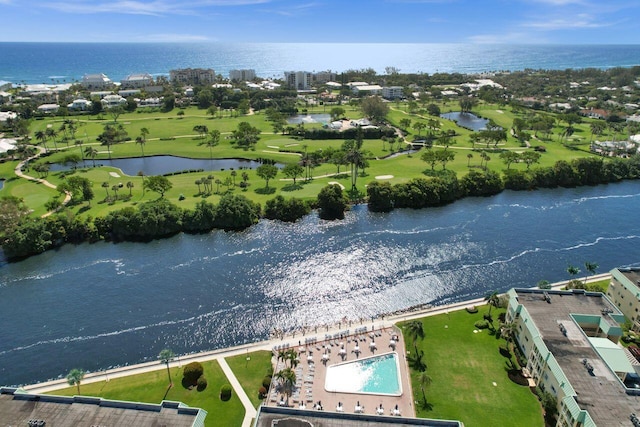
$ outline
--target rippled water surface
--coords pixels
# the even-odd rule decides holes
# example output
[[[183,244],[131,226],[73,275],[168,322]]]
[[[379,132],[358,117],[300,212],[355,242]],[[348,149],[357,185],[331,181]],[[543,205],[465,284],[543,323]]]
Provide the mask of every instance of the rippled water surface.
[[[223,347],[266,338],[273,327],[289,328],[373,316],[422,303],[441,304],[481,296],[491,289],[506,290],[514,286],[532,286],[541,279],[553,281],[567,279],[567,264],[582,266],[585,261],[597,261],[601,273],[617,266],[640,264],[640,224],[637,220],[640,206],[640,181],[605,186],[525,192],[506,192],[491,198],[469,198],[441,208],[421,210],[401,210],[388,214],[370,214],[365,206],[356,206],[342,222],[324,222],[312,214],[295,225],[264,221],[242,233],[215,232],[205,235],[182,235],[149,243],[103,243],[68,246],[17,263],[0,265],[0,312],[4,317],[0,335],[0,384],[21,384],[63,375],[75,367],[94,370],[152,359],[166,346],[180,354]]]

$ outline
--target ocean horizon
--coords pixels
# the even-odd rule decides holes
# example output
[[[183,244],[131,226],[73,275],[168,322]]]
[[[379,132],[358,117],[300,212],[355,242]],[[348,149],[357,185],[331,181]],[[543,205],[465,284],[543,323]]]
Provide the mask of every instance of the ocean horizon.
[[[640,45],[508,45],[417,43],[223,43],[219,42],[193,43],[118,43],[0,42],[0,81],[15,83],[68,83],[81,80],[83,74],[104,73],[114,81],[118,81],[133,73],[148,73],[154,76],[166,76],[172,68],[211,68],[226,78],[231,69],[254,68],[257,75],[264,78],[282,78],[283,72],[292,70],[317,71],[331,70],[338,73],[353,69],[371,68],[381,75],[387,67],[394,67],[403,73],[432,73],[444,72],[475,73],[532,69],[551,69],[555,70],[592,68],[605,69],[640,65]]]

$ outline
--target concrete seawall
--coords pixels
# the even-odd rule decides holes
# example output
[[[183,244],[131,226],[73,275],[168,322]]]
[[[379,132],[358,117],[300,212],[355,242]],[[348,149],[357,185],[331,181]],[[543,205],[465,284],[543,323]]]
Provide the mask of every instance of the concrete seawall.
[[[307,331],[304,336],[302,332],[287,333],[280,337],[264,341],[226,348],[180,356],[170,363],[170,367],[180,367],[184,364],[194,361],[204,361],[223,358],[262,350],[271,351],[276,346],[288,343],[292,346],[297,346],[298,339],[304,341],[304,338],[313,337],[324,339],[325,334],[333,334],[347,330],[347,324],[336,324],[328,327],[318,327],[318,331],[314,333]],[[485,304],[484,297],[470,300],[398,314],[386,316],[381,319],[375,319],[370,325],[366,322],[365,326],[377,329],[390,327],[398,322],[460,310],[473,306]],[[86,384],[158,370],[166,369],[166,365],[157,361],[138,364],[96,372],[87,373],[81,384]],[[32,393],[44,393],[69,387],[65,378],[24,386],[23,388]],[[588,277],[587,282],[593,282],[608,279],[612,276],[608,273]],[[552,284],[552,289],[559,289],[567,285],[569,280]],[[585,277],[575,279],[584,281]],[[357,322],[354,327],[361,326]]]

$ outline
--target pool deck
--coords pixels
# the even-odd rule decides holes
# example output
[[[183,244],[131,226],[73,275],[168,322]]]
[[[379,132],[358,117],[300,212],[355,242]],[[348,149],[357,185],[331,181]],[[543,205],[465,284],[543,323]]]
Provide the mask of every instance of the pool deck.
[[[384,415],[391,415],[397,404],[400,414],[404,417],[416,417],[412,399],[413,395],[410,382],[404,343],[400,341],[393,350],[390,346],[390,339],[395,335],[402,339],[400,331],[394,327],[363,331],[355,335],[352,329],[347,336],[346,331],[342,331],[342,339],[339,333],[330,335],[337,338],[325,339],[324,335],[308,337],[301,341],[299,345],[287,347],[299,352],[300,363],[295,367],[297,382],[293,393],[289,400],[289,407],[299,408],[302,402],[308,410],[313,410],[316,403],[321,402],[323,411],[337,412],[339,401],[345,413],[355,413],[358,402],[362,408],[362,414],[377,415],[378,408],[382,404]],[[325,376],[329,366],[391,352],[395,351],[398,356],[402,392],[401,396],[381,395],[365,393],[346,393],[327,391],[325,387]],[[282,406],[283,393],[278,393],[276,376],[265,404],[273,407]],[[277,353],[282,348],[274,347],[274,359],[275,373],[285,367],[284,361],[277,361]],[[345,349],[344,358],[339,354],[342,344]],[[360,350],[359,354],[355,352],[356,339]],[[374,340],[377,348],[373,351],[370,344]],[[323,356],[326,352],[327,361],[323,362]]]

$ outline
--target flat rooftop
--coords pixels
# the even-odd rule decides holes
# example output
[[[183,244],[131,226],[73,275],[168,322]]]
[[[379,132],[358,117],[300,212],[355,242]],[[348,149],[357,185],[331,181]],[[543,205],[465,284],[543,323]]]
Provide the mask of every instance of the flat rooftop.
[[[255,426],[258,427],[379,427],[385,426],[412,427],[416,426],[439,427],[461,427],[460,423],[456,421],[421,419],[384,416],[341,413],[321,411],[303,410],[288,408],[278,408],[262,406],[258,414]]]
[[[621,273],[630,281],[635,285],[639,287],[640,287],[640,269],[619,269],[620,273]]]
[[[0,393],[0,421],[2,426],[28,426],[30,421],[44,421],[44,426],[66,427],[99,426],[125,426],[148,427],[170,426],[175,427],[191,427],[195,425],[198,418],[204,420],[205,411],[195,408],[184,407],[178,402],[163,401],[162,404],[150,404],[115,401],[97,398],[85,397],[66,397],[25,393],[13,388],[1,388]]]
[[[598,426],[631,425],[629,418],[632,413],[640,414],[640,397],[626,394],[625,389],[614,372],[612,372],[595,350],[581,329],[572,318],[572,314],[603,316],[609,324],[617,325],[616,321],[602,311],[619,314],[619,310],[600,293],[580,293],[547,291],[549,302],[544,299],[541,291],[535,292],[520,289],[516,289],[518,300],[526,309],[536,325],[547,348],[551,351],[577,395],[576,400],[581,409],[588,411]],[[593,375],[589,374],[583,362],[585,358],[593,367]],[[561,330],[560,323],[566,328],[566,337]]]

